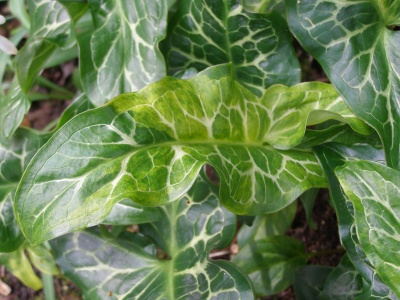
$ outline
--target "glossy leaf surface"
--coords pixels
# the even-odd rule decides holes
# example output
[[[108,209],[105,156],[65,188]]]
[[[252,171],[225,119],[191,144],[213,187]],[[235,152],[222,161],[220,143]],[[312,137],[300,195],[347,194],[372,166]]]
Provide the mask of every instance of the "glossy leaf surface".
[[[304,253],[304,245],[299,241],[290,237],[282,236],[270,236],[263,239],[249,242],[245,247],[241,248],[239,252],[231,261],[238,265],[244,272],[248,274],[253,283],[256,295],[271,295],[280,292],[292,284],[294,273],[296,269],[306,264],[307,260]]]
[[[400,298],[400,288],[398,284],[400,281],[400,257],[398,251],[400,243],[398,239],[400,225],[399,218],[400,214],[398,208],[400,189],[400,172],[376,163],[364,161],[348,162],[343,166],[336,169],[336,173],[342,186],[344,191],[354,206],[355,222],[358,237],[367,257],[382,279],[393,291]]]
[[[225,261],[212,261],[207,257],[210,250],[224,247],[230,242],[234,234],[236,222],[235,216],[220,206],[217,196],[210,186],[203,178],[199,177],[190,192],[180,200],[157,209],[161,216],[160,221],[147,224],[140,227],[140,232],[149,237],[168,254],[166,259],[156,259],[156,246],[145,237],[125,232],[117,239],[106,239],[93,229],[63,236],[51,242],[59,264],[64,273],[82,288],[86,297],[90,299],[101,299],[110,297],[123,299],[254,299],[249,280],[233,265]]]
[[[202,165],[208,163],[214,166],[221,180],[220,200],[229,210],[242,214],[261,214],[277,211],[291,203],[308,188],[325,186],[326,181],[314,156],[309,150],[279,150],[275,148],[291,148],[300,142],[307,124],[314,124],[331,117],[349,122],[358,130],[366,130],[365,126],[352,116],[330,85],[309,83],[289,88],[280,85],[270,88],[261,100],[232,80],[229,64],[208,69],[188,80],[167,78],[136,93],[121,95],[105,106],[81,114],[63,126],[41,150],[30,165],[19,186],[16,209],[22,229],[31,242],[38,243],[74,230],[97,224],[103,220],[115,203],[128,198],[139,204],[155,206],[176,200],[188,190],[195,179]],[[320,111],[316,119],[311,112],[316,110]]]
[[[393,30],[395,25],[400,25],[399,1],[386,0],[382,1],[369,0],[365,1],[307,0],[288,0],[286,4],[288,9],[288,21],[291,29],[304,48],[319,61],[333,84],[343,96],[354,113],[363,119],[377,130],[384,143],[388,166],[400,169],[400,67],[398,62],[400,55],[400,32]]]
[[[80,49],[80,70],[83,88],[86,94],[95,105],[101,105],[112,98],[122,93],[137,91],[146,85],[162,78],[166,74],[164,59],[158,48],[158,43],[166,36],[167,0],[153,1],[120,1],[90,0],[87,5],[93,20],[94,29],[90,37],[82,36],[78,38]],[[64,0],[73,19],[77,18],[83,12]]]
[[[379,299],[396,299],[389,288],[382,281],[376,272],[375,267],[370,263],[361,247],[360,242],[357,236],[354,217],[354,208],[343,191],[337,178],[334,173],[335,168],[344,165],[347,161],[354,160],[366,159],[377,162],[384,163],[384,153],[381,146],[372,146],[368,144],[357,144],[350,146],[346,146],[334,143],[315,148],[316,155],[328,177],[330,193],[333,205],[336,211],[338,220],[340,238],[349,258],[355,267],[364,279],[363,288],[363,296]]]
[[[292,46],[292,39],[289,33],[286,22],[278,13],[262,14],[251,13],[244,10],[239,0],[220,0],[216,1],[206,0],[196,0],[192,1],[182,1],[178,11],[173,18],[174,22],[168,35],[166,45],[167,51],[166,56],[170,74],[193,67],[200,71],[210,66],[232,62],[235,79],[259,96],[264,93],[265,89],[274,84],[294,85],[300,81],[300,67]]]

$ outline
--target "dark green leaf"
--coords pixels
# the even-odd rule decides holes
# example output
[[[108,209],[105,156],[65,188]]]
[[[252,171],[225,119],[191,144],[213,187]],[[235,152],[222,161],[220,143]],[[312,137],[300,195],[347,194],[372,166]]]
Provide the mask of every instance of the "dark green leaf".
[[[334,300],[332,299],[343,300],[352,300],[361,294],[362,288],[362,278],[360,274],[351,262],[346,254],[341,260],[340,264],[331,272],[325,283],[323,291],[319,299],[327,299]]]
[[[124,1],[88,0],[89,8],[93,21],[94,29],[90,37],[77,35],[80,49],[80,70],[83,89],[90,100],[96,105],[101,105],[112,98],[122,93],[136,91],[149,84],[162,78],[166,74],[164,59],[158,48],[158,44],[165,36],[168,6],[166,0],[152,1]],[[66,1],[62,2],[67,5],[72,18],[76,19],[83,11],[77,8]],[[74,26],[77,31],[79,26]]]
[[[166,56],[170,74],[193,67],[200,71],[210,66],[231,62],[233,66],[233,72],[236,80],[260,96],[264,93],[265,89],[274,84],[294,85],[300,81],[300,67],[292,46],[292,38],[288,30],[286,22],[278,13],[258,14],[246,12],[241,5],[239,0],[218,1],[204,0],[195,0],[191,1],[182,1],[178,11],[174,16],[166,42]]]
[[[345,1],[327,0],[287,0],[288,21],[291,29],[304,48],[319,61],[333,84],[343,96],[354,113],[376,129],[383,141],[388,165],[400,170],[400,75],[400,66],[398,62],[400,55],[400,31],[392,30],[393,25],[400,25],[399,1],[389,0],[376,1],[368,0]]]
[[[331,272],[332,272],[333,268],[324,266],[314,265],[309,265],[307,266],[301,267],[296,271],[295,276],[293,282],[293,286],[296,297],[297,300],[305,300],[318,299],[322,291],[327,278]]]
[[[399,204],[400,186],[400,172],[379,164],[368,161],[351,161],[337,168],[335,172],[345,193],[354,206],[355,222],[357,234],[362,248],[371,264],[375,267],[376,271],[382,279],[393,291],[399,298],[400,296],[400,256],[398,250],[400,246],[400,240],[397,238],[400,234],[400,220]]]
[[[157,260],[156,248],[149,240],[138,234],[124,233],[118,238],[108,239],[102,238],[95,229],[63,236],[51,242],[59,264],[64,273],[83,289],[85,297],[89,299],[105,299],[111,296],[120,299],[254,299],[250,281],[233,265],[225,261],[213,261],[208,258],[208,252],[226,246],[234,236],[236,217],[221,207],[216,195],[205,180],[199,177],[190,192],[182,199],[157,209],[161,216],[160,221],[140,226],[140,232],[150,237],[166,252],[167,256]]]
[[[321,147],[317,147],[315,152],[328,177],[330,193],[332,202],[337,214],[339,229],[339,233],[342,244],[347,251],[347,254],[357,270],[362,275],[364,279],[371,287],[370,295],[375,296],[379,298],[383,298],[391,294],[390,289],[384,284],[376,273],[375,269],[367,259],[362,249],[356,233],[353,208],[352,204],[348,200],[341,187],[334,173],[335,168],[343,165],[346,161],[351,160],[366,159],[379,162],[384,163],[384,154],[382,148],[377,148],[367,144],[356,144],[352,146],[347,146],[336,144],[329,144]]]

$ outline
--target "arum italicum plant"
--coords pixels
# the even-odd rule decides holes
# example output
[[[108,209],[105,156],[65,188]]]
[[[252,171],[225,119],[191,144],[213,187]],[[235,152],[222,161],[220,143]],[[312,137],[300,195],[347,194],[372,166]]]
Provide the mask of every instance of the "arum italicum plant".
[[[0,260],[16,274],[15,262],[22,258],[25,249],[40,249],[38,257],[46,257],[48,274],[56,272],[52,256],[62,272],[80,287],[85,299],[246,299],[275,294],[293,285],[297,299],[396,299],[400,296],[399,203],[400,37],[400,3],[392,0],[337,1],[333,0],[241,1],[237,0],[125,1],[72,1],[28,0],[30,25],[28,38],[14,60],[15,77],[8,92],[1,99],[0,197]],[[284,235],[294,219],[297,197],[312,198],[310,189],[329,187],[332,205],[336,211],[340,238],[345,253],[337,268],[306,265],[312,254],[305,252],[302,242]],[[18,127],[32,102],[31,89],[41,83],[40,70],[74,58],[79,59],[79,77],[76,98],[52,131],[40,132]],[[292,45],[293,36],[318,61],[333,84],[316,82],[300,83],[301,70]],[[239,253],[229,262],[209,259],[210,252],[227,246],[233,239],[238,218],[245,223],[238,232]],[[207,164],[216,169],[219,185],[209,179],[203,167]],[[126,231],[133,224],[139,224],[139,234]]]

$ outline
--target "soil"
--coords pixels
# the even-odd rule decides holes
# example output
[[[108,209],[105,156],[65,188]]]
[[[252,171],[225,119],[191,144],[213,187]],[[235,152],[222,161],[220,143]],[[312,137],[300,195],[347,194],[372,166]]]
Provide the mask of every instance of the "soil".
[[[328,250],[336,249],[337,253],[327,255],[317,256],[309,260],[309,264],[316,264],[330,266],[335,266],[339,263],[340,259],[343,254],[338,235],[338,230],[335,212],[329,203],[329,196],[327,190],[320,190],[312,215],[313,219],[317,225],[317,229],[313,230],[308,226],[305,215],[305,211],[301,204],[298,205],[297,214],[292,227],[286,234],[303,242],[307,252],[317,252]],[[33,103],[31,108],[24,121],[24,125],[30,127],[38,129],[43,129],[48,124],[59,117],[64,109],[70,104],[70,100],[66,101],[54,100],[45,101],[38,101]],[[34,291],[25,286],[2,266],[0,266],[0,280],[7,284],[11,289],[11,293],[7,296],[0,296],[0,300],[26,300],[43,299],[43,295],[42,291]],[[301,46],[295,41],[295,48],[302,65],[303,73],[302,81],[319,81],[328,82],[327,78],[319,65],[309,54],[302,50]],[[49,80],[61,86],[66,86],[70,91],[72,87],[72,72],[78,62],[72,61],[58,67],[49,69],[43,72],[43,76]],[[78,288],[67,279],[60,275],[54,277],[54,281],[57,299],[66,300],[82,299]],[[231,246],[215,254],[215,258],[229,259],[232,255],[236,254],[238,248],[236,242],[235,238]],[[278,299],[287,300],[291,300],[295,298],[292,288],[288,289],[272,297],[264,297],[259,299],[266,300]],[[7,30],[11,29],[8,27],[0,29],[0,34],[7,36]],[[6,8],[4,4],[0,4],[0,13],[6,14]],[[51,92],[41,87],[38,91],[44,93]]]

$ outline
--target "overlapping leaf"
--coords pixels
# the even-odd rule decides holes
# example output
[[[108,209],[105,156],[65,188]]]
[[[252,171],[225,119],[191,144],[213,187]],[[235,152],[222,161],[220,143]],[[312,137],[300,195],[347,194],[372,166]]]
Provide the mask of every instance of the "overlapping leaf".
[[[24,240],[23,236],[16,221],[14,212],[13,203],[14,195],[19,181],[28,163],[33,156],[49,137],[48,135],[40,135],[33,131],[26,129],[19,129],[15,134],[11,140],[9,147],[0,146],[0,252],[10,252],[18,249]]]
[[[78,37],[80,56],[80,70],[83,88],[90,100],[96,105],[100,105],[122,93],[136,91],[149,84],[162,78],[166,74],[164,59],[158,48],[158,44],[165,36],[168,5],[166,0],[154,1],[127,1],[117,0],[113,1],[97,0],[89,0],[88,7],[93,18],[94,30],[90,37]],[[67,6],[73,19],[82,14],[82,10],[74,9],[68,1],[63,1]]]
[[[216,195],[205,180],[199,177],[192,189],[183,199],[157,209],[161,216],[160,221],[141,226],[139,231],[149,237],[167,253],[167,259],[157,259],[155,246],[145,237],[125,232],[117,239],[105,239],[95,229],[64,236],[51,243],[63,272],[83,289],[85,297],[89,299],[103,299],[109,297],[123,299],[254,299],[250,281],[233,265],[224,261],[213,261],[208,258],[209,251],[226,246],[234,236],[236,217],[220,206]]]
[[[15,59],[16,73],[17,76],[14,81],[7,96],[1,101],[0,108],[0,122],[2,125],[0,132],[0,142],[3,144],[8,144],[10,138],[21,123],[30,106],[30,102],[27,93],[31,87],[34,80],[43,67],[47,60],[57,47],[64,46],[70,35],[70,19],[65,9],[57,1],[47,0],[42,1],[36,0],[28,1],[31,18],[30,35],[24,46],[19,52]]]
[[[256,295],[271,295],[280,292],[292,284],[294,272],[300,267],[305,265],[307,261],[304,251],[304,245],[299,241],[290,237],[281,235],[282,236],[271,236],[255,241],[251,241],[244,247],[240,251],[231,261],[238,265],[244,272],[248,274],[253,283]]]
[[[395,25],[400,25],[400,17],[398,1],[385,0],[381,1],[370,0],[366,1],[316,0],[287,0],[289,26],[296,37],[308,52],[318,60],[334,85],[344,97],[352,111],[376,129],[383,141],[387,158],[388,165],[400,170],[400,66],[398,62],[400,55],[400,32],[393,30]]]
[[[174,20],[167,38],[166,49],[167,62],[170,74],[193,67],[200,71],[210,66],[231,62],[235,78],[242,84],[260,96],[264,93],[265,89],[274,84],[294,85],[300,81],[300,67],[292,46],[292,39],[289,33],[286,22],[278,13],[262,14],[251,13],[244,10],[239,0],[220,0],[216,1],[204,0],[195,0],[193,1],[183,1],[173,19]]]
[[[332,267],[323,266],[317,265],[308,265],[299,268],[296,272],[293,281],[293,286],[296,297],[297,300],[301,300],[318,299],[322,292],[326,281],[333,269]]]
[[[400,213],[398,208],[400,189],[400,173],[397,171],[382,165],[373,162],[363,161],[348,162],[343,166],[337,168],[335,172],[345,193],[354,206],[355,222],[358,237],[362,248],[371,264],[375,267],[376,271],[382,279],[393,291],[400,298],[400,288],[398,284],[400,281],[400,258],[398,250],[400,243],[398,238],[400,225],[399,219]]]
[[[357,139],[352,141],[356,144],[350,146],[346,146],[338,144],[328,144],[321,147],[317,147],[315,152],[328,177],[331,199],[337,213],[340,238],[349,258],[364,279],[363,284],[363,293],[359,297],[367,297],[379,299],[395,299],[395,297],[387,286],[381,280],[377,274],[375,268],[366,257],[357,236],[354,218],[354,209],[341,188],[339,182],[334,173],[336,167],[344,165],[346,161],[364,159],[384,163],[384,155],[382,147],[365,144],[358,144]]]
[[[232,79],[229,64],[209,69],[188,80],[167,78],[138,92],[119,96],[105,106],[81,114],[63,126],[38,154],[30,165],[21,182],[16,203],[16,210],[22,229],[31,242],[39,242],[65,233],[101,222],[116,203],[127,198],[139,204],[156,206],[176,200],[189,189],[203,164],[208,163],[214,166],[221,179],[220,197],[223,204],[229,209],[240,214],[260,214],[277,211],[288,205],[307,189],[326,185],[325,179],[313,154],[306,150],[277,150],[276,148],[290,148],[300,142],[307,124],[324,121],[327,117],[335,117],[353,124],[354,128],[362,131],[367,129],[347,111],[342,101],[329,85],[313,83],[303,84],[294,87],[274,86],[260,99]],[[315,114],[319,118],[314,118],[311,112],[316,110],[331,112]]]

